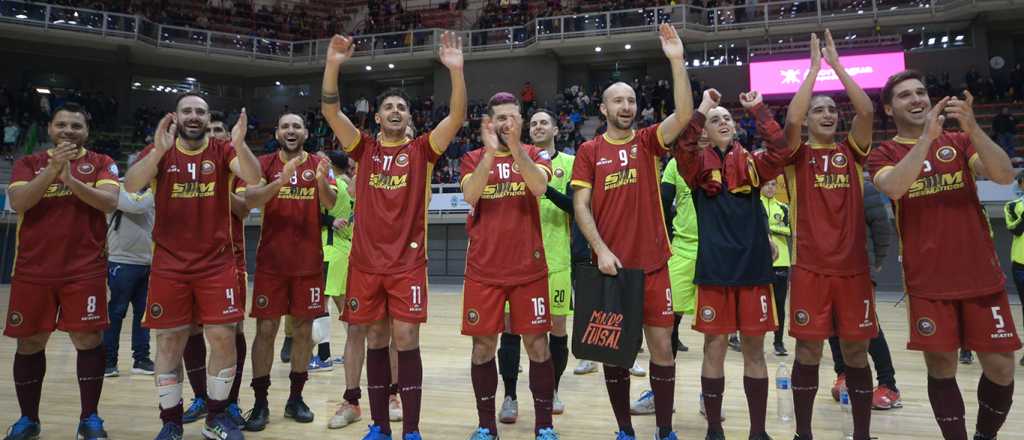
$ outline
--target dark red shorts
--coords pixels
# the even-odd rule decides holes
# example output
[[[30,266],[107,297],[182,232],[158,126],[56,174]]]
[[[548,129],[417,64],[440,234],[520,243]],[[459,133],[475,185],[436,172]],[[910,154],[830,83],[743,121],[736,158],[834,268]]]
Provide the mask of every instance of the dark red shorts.
[[[931,352],[954,352],[961,348],[986,353],[1008,353],[1019,349],[1023,346],[1017,334],[1008,300],[1006,290],[989,295],[959,300],[932,300],[908,295],[908,317],[910,321],[910,338],[907,345],[907,349]]]
[[[521,285],[502,286],[478,282],[466,277],[463,291],[462,326],[461,334],[469,336],[487,336],[500,334],[504,331],[505,302],[509,303],[510,332],[516,334],[541,334],[550,331],[551,320],[547,276]]]
[[[389,317],[399,321],[411,323],[424,323],[427,319],[428,290],[427,285],[426,263],[418,268],[403,273],[377,274],[367,273],[350,266],[348,273],[346,306],[341,319],[353,325],[367,324]]]
[[[175,328],[195,323],[207,325],[236,323],[244,319],[244,292],[239,292],[237,285],[238,280],[235,267],[231,265],[209,277],[195,280],[178,280],[163,277],[155,273],[151,274],[146,314],[143,322],[145,327],[153,329],[162,329]]]
[[[671,286],[667,264],[652,272],[645,273],[644,284],[644,325],[655,327],[672,327],[674,323],[674,316]]]
[[[40,333],[47,333],[58,329],[69,332],[95,332],[104,330],[108,326],[107,291],[107,279],[104,273],[96,277],[68,282],[60,281],[48,282],[28,281],[15,277],[11,284],[8,310],[4,335],[15,338],[31,336]]]
[[[692,328],[702,333],[714,335],[729,334],[738,331],[745,335],[758,336],[777,329],[777,317],[774,307],[774,299],[771,285],[747,286],[732,287],[699,285],[697,289],[696,320]]]
[[[296,318],[311,320],[324,314],[326,309],[323,295],[324,281],[322,273],[303,276],[281,276],[257,271],[254,281],[253,300],[250,316],[259,319],[275,319],[285,315],[290,315]]]
[[[847,276],[824,275],[793,266],[790,273],[790,335],[800,340],[823,340],[835,335],[844,340],[869,340],[877,336],[878,329],[874,295],[874,290],[869,273]]]

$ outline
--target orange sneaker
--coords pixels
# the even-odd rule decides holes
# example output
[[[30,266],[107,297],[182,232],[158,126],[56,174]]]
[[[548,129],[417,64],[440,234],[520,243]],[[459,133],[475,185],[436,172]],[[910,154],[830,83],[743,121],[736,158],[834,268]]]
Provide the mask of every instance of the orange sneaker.
[[[838,375],[832,387],[831,392],[832,396],[837,403],[840,399],[840,395],[841,389],[845,386],[846,380],[845,373]]]
[[[882,384],[875,388],[873,393],[872,404],[873,409],[878,410],[886,410],[896,408],[902,408],[903,404],[899,392],[893,390],[886,385]]]

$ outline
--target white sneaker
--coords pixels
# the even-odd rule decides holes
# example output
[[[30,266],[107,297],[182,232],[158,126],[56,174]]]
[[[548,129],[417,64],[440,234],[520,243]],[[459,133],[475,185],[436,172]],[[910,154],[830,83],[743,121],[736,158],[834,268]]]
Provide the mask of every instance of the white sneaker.
[[[338,429],[349,425],[361,419],[361,411],[359,406],[352,405],[347,402],[343,402],[339,408],[329,421],[327,427],[330,429]]]
[[[565,404],[560,399],[556,391],[554,398],[552,402],[552,415],[558,415],[563,414],[565,410]]]
[[[640,377],[644,377],[647,373],[645,369],[640,366],[639,360],[636,360],[633,365],[629,370],[630,374],[634,376]]]
[[[598,370],[597,364],[589,360],[580,360],[578,364],[574,370],[574,375],[583,375],[593,373]]]
[[[699,414],[707,420],[704,398],[702,393],[698,393],[699,409]],[[724,415],[724,407],[719,421],[724,422],[726,419]]]
[[[402,421],[403,415],[402,403],[397,395],[392,395],[389,399],[389,420],[395,422]]]
[[[654,391],[648,390],[642,393],[638,399],[631,404],[630,409],[630,413],[634,415],[647,415],[655,413]]]
[[[503,401],[499,415],[499,422],[507,424],[513,424],[517,421],[518,415],[518,402],[507,396]]]

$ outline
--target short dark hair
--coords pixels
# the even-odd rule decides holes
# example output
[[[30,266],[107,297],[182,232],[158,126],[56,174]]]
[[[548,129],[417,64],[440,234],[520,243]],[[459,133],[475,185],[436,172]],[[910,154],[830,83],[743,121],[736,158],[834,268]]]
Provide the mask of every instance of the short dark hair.
[[[376,97],[376,107],[378,111],[379,111],[383,103],[387,98],[392,97],[397,97],[405,101],[407,107],[411,107],[411,100],[409,96],[403,91],[397,88],[391,88],[387,89]]]
[[[89,127],[91,119],[91,115],[83,105],[73,102],[65,102],[65,103],[52,112],[52,118],[56,118],[57,114],[62,111],[70,113],[77,113],[82,115],[87,127]]]
[[[531,113],[530,118],[531,121],[533,117],[538,114],[545,114],[550,118],[553,125],[557,125],[558,119],[556,115],[551,111],[547,109],[543,108],[539,108]]]
[[[226,123],[226,117],[224,113],[220,111],[211,111],[210,114],[210,122],[219,122],[227,124]]]
[[[905,81],[915,79],[926,85],[925,78],[923,74],[916,70],[909,69],[897,73],[889,77],[882,90],[882,103],[885,105],[891,105],[893,97],[893,89],[899,84]]]
[[[307,127],[307,122],[304,116],[294,112],[284,112],[277,118],[277,122],[274,126],[279,125],[281,118],[288,115],[293,115],[297,117],[302,121],[303,127]]]
[[[206,102],[205,98],[199,94],[193,92],[190,92],[179,95],[175,103],[174,111],[177,111],[177,107],[179,106],[181,101],[189,97],[196,97],[201,99]]]
[[[498,92],[489,99],[487,106],[487,111],[489,116],[493,116],[494,114],[493,108],[500,105],[511,104],[520,105],[516,96],[508,92]]]
[[[346,171],[351,168],[351,163],[348,159],[350,158],[344,151],[338,150],[332,150],[325,153],[328,158],[333,166],[342,170],[342,171]]]

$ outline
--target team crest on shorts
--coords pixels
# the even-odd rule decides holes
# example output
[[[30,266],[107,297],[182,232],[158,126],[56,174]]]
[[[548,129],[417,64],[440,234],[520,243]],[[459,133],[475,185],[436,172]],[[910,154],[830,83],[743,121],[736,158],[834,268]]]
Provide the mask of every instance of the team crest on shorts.
[[[935,334],[936,330],[936,326],[933,320],[929,318],[925,317],[917,320],[916,324],[916,328],[919,334],[926,336],[931,336]]]
[[[269,299],[264,295],[260,295],[256,297],[255,301],[255,305],[259,308],[265,308],[267,307],[269,303]]]
[[[400,153],[396,158],[395,161],[395,165],[400,167],[404,167],[408,165],[409,163],[409,158],[408,154],[404,153]]]
[[[957,153],[954,147],[948,146],[943,146],[936,151],[936,158],[943,162],[950,162],[956,158]]]
[[[713,307],[707,306],[703,306],[700,311],[700,315],[701,319],[705,322],[710,322],[714,321],[717,316],[717,312]]]
[[[200,173],[206,175],[214,173],[216,167],[213,161],[207,160],[203,160],[200,166]]]
[[[24,321],[23,315],[21,313],[16,311],[12,311],[9,315],[8,322],[11,327],[17,327],[21,325]]]
[[[480,319],[480,315],[476,309],[469,309],[466,314],[466,322],[471,325],[476,325]]]
[[[801,309],[794,312],[794,321],[797,325],[804,326],[808,324],[810,320],[810,314],[805,310]]]
[[[356,312],[359,308],[359,302],[357,298],[350,298],[348,302],[348,306],[351,312]]]
[[[315,172],[312,170],[306,170],[302,172],[302,179],[306,181],[312,181],[315,177]]]
[[[564,170],[560,168],[556,168],[554,171],[554,175],[559,178],[563,177],[565,175],[565,171]]]
[[[164,314],[164,310],[161,304],[157,303],[153,303],[150,307],[150,315],[155,319],[159,318]]]
[[[839,153],[831,157],[831,162],[834,167],[841,168],[845,167],[848,163],[847,159],[844,154]]]
[[[78,172],[82,174],[91,174],[95,171],[95,167],[92,164],[88,163],[80,163],[77,167]]]

